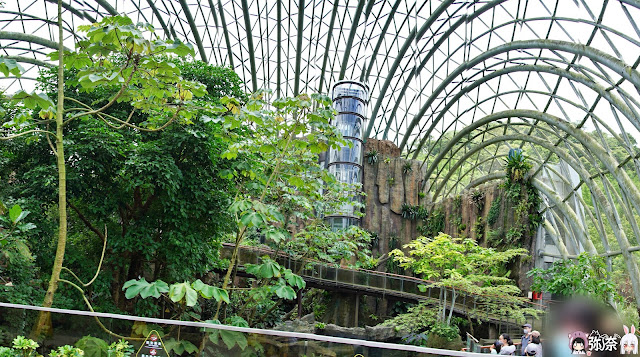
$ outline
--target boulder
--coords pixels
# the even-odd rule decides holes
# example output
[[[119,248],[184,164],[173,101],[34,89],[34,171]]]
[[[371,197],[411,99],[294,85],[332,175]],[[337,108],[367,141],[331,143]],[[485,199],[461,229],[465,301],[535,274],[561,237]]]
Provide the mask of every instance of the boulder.
[[[386,326],[379,325],[371,327],[367,325],[365,328],[367,340],[371,340],[375,341],[384,342],[395,339],[396,337],[396,330],[394,326]]]
[[[357,327],[347,328],[349,327],[344,327],[333,324],[327,324],[323,330],[322,333],[329,336],[350,338],[359,339],[366,339],[366,333],[365,328]]]

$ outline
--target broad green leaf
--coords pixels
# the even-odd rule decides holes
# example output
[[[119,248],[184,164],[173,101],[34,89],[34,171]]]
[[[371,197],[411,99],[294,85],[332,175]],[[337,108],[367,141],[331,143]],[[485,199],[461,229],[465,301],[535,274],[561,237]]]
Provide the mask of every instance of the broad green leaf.
[[[306,285],[306,282],[299,276],[293,273],[290,269],[286,269],[284,273],[284,277],[288,284],[299,289],[303,289]]]
[[[284,299],[291,300],[296,298],[296,294],[294,290],[289,286],[285,285],[278,285],[275,291],[277,296]]]
[[[169,291],[169,287],[168,284],[161,280],[157,280],[149,284],[149,286],[145,287],[140,291],[140,295],[143,299],[151,296],[155,298],[160,298],[161,294]]]
[[[280,277],[281,274],[280,269],[280,265],[276,262],[270,259],[268,259],[261,264],[257,266],[257,270],[253,273],[259,278],[270,279],[274,277]]]
[[[21,73],[24,72],[24,68],[14,59],[10,59],[2,57],[0,57],[0,70],[7,78],[11,74],[15,76],[20,77]]]
[[[83,350],[86,356],[104,357],[108,357],[108,351],[109,346],[106,341],[99,338],[93,337],[89,335],[82,338],[75,343],[75,346]]]
[[[212,294],[213,298],[217,301],[221,300],[228,304],[230,303],[228,292],[226,290],[216,287],[212,287]]]
[[[176,302],[180,302],[185,304],[190,307],[194,306],[197,302],[198,294],[191,286],[188,282],[172,284],[169,289],[169,296],[172,301]]]
[[[274,146],[270,144],[265,144],[260,147],[259,151],[265,153],[270,153],[274,151],[276,149],[275,146]]]
[[[203,283],[200,279],[198,279],[192,283],[192,287],[197,291],[199,291],[203,289],[206,285],[207,284]]]
[[[139,280],[130,280],[125,283],[122,288],[125,292],[125,296],[127,299],[131,299],[138,295],[144,288],[149,286],[149,284],[144,277]]]
[[[244,333],[235,331],[220,330],[220,336],[225,344],[230,351],[235,345],[239,346],[241,350],[244,350],[248,344]]]
[[[299,188],[300,187],[304,185],[304,180],[298,176],[290,176],[288,182],[291,185],[293,185]]]
[[[225,320],[225,323],[233,326],[242,327],[249,327],[249,325],[247,321],[243,318],[239,316],[235,315],[230,317]]]
[[[20,206],[16,204],[9,210],[9,217],[11,221],[15,224],[19,221],[18,220],[22,213],[22,210]]]

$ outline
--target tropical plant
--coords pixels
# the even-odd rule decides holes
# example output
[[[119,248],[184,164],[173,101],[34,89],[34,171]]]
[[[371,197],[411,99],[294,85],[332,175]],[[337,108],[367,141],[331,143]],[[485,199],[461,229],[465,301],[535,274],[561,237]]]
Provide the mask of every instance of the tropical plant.
[[[128,357],[132,356],[135,352],[134,347],[124,339],[120,339],[120,340],[113,342],[108,346],[107,351],[107,357]]]
[[[479,213],[483,212],[485,201],[485,192],[481,190],[476,190],[471,193],[470,198],[471,203],[476,207],[476,211]]]
[[[510,249],[500,252],[490,248],[481,247],[472,239],[453,238],[445,234],[440,234],[432,238],[420,237],[403,247],[408,250],[408,255],[397,249],[389,253],[403,268],[411,270],[425,279],[436,281],[427,285],[421,285],[421,290],[425,290],[430,287],[439,287],[444,292],[439,299],[439,308],[438,321],[451,325],[452,318],[458,297],[462,294],[485,297],[478,302],[482,309],[501,311],[509,310],[510,316],[523,320],[525,313],[537,313],[531,309],[521,309],[520,305],[523,301],[518,297],[520,290],[513,284],[512,280],[501,274],[503,266],[514,258],[526,255],[527,251],[523,249]],[[451,295],[447,302],[448,290]],[[483,319],[480,313],[476,318]],[[486,298],[492,296],[496,298]]]
[[[56,350],[50,352],[49,355],[51,357],[77,357],[84,356],[84,352],[83,350],[72,346],[66,345],[58,347]]]
[[[514,182],[520,182],[524,180],[526,175],[532,167],[522,152],[517,150],[509,153],[509,156],[505,160],[505,166],[507,173],[507,180]]]
[[[502,200],[502,195],[498,195],[493,201],[490,207],[487,217],[487,225],[492,226],[496,224],[498,220],[500,213],[501,206]]]
[[[252,95],[244,107],[233,98],[223,98],[222,104],[230,111],[231,115],[217,116],[211,120],[219,123],[225,131],[224,136],[229,143],[228,149],[220,155],[229,162],[231,167],[221,173],[222,177],[236,181],[239,191],[229,210],[235,221],[235,236],[231,239],[235,246],[221,286],[226,290],[231,282],[231,275],[237,259],[238,249],[254,231],[264,236],[265,242],[273,247],[301,257],[326,259],[332,256],[324,251],[307,248],[312,246],[331,247],[342,247],[346,254],[355,254],[359,248],[357,244],[344,238],[351,236],[358,239],[365,236],[366,231],[353,235],[336,235],[324,222],[322,217],[340,212],[346,204],[362,207],[354,198],[357,193],[357,186],[339,183],[329,172],[318,165],[317,155],[331,147],[336,149],[347,145],[336,128],[329,123],[335,114],[329,97],[316,94],[270,100],[270,91],[260,91]],[[250,135],[238,135],[236,128],[250,128]],[[248,156],[251,161],[238,160]],[[306,251],[317,254],[310,257]],[[218,317],[221,302],[214,319]]]
[[[379,154],[376,150],[371,150],[365,154],[365,158],[366,158],[368,164],[373,165],[375,165],[376,164],[378,160]]]
[[[17,336],[12,342],[12,346],[18,356],[27,357],[36,356],[36,348],[40,347],[38,343],[34,341],[23,336]]]
[[[16,203],[9,210],[0,201],[0,301],[6,301],[14,303],[33,304],[45,292],[39,287],[37,276],[38,271],[34,263],[35,259],[29,246],[27,238],[36,227],[33,223],[27,222],[26,218],[30,215],[29,211],[23,209]]]
[[[402,171],[404,175],[406,175],[411,172],[413,171],[412,163],[410,162],[406,162],[403,166]]]
[[[57,247],[47,291],[43,303],[46,308],[52,306],[62,270],[68,235],[66,183],[67,175],[67,162],[69,157],[65,156],[65,131],[69,123],[84,120],[98,120],[113,128],[132,127],[142,131],[160,131],[175,122],[189,124],[194,113],[193,99],[204,95],[205,89],[201,83],[184,80],[176,66],[168,62],[167,58],[172,55],[183,56],[195,53],[191,46],[178,42],[147,38],[147,34],[153,30],[152,26],[133,23],[129,18],[121,16],[106,17],[96,24],[78,26],[78,31],[86,34],[86,39],[77,42],[75,51],[66,50],[63,39],[62,3],[58,0],[58,50],[49,55],[50,59],[58,62],[56,82],[57,86],[56,100],[51,100],[45,93],[28,93],[22,90],[10,96],[11,101],[22,106],[8,121],[4,122],[0,139],[7,140],[26,136],[48,143],[56,159],[58,178],[58,209],[59,227]],[[96,108],[65,97],[65,70],[77,69],[77,85],[89,93],[98,89],[115,89],[115,94]],[[128,102],[133,108],[130,115],[123,120],[104,111],[120,102]],[[34,328],[34,334],[39,335],[51,329],[49,312],[41,312]],[[132,123],[131,119],[136,112],[148,114],[147,120],[139,125]],[[3,67],[5,74],[20,71],[5,60]],[[75,102],[73,107],[65,106],[65,102]]]
[[[615,303],[622,302],[622,297],[618,294],[615,284],[611,278],[611,274],[607,270],[604,258],[583,252],[575,259],[565,259],[556,261],[547,269],[534,268],[526,274],[533,278],[532,290],[540,292],[546,292],[567,297],[584,295],[605,303]]]

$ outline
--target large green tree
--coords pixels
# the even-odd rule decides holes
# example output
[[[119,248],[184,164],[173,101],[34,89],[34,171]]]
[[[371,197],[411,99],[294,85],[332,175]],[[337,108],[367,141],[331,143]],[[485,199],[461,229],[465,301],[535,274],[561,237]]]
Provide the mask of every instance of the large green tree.
[[[55,80],[56,100],[51,100],[45,93],[28,93],[21,91],[11,96],[12,101],[21,105],[24,110],[13,116],[3,123],[1,139],[6,140],[27,137],[49,145],[48,151],[55,156],[57,173],[57,211],[58,225],[57,244],[47,291],[42,305],[48,307],[52,306],[63,266],[68,237],[67,200],[67,166],[77,158],[65,153],[67,127],[80,121],[94,120],[114,129],[129,127],[140,131],[151,132],[161,130],[175,123],[189,124],[195,113],[194,98],[204,95],[205,89],[201,83],[186,80],[180,76],[180,69],[168,60],[168,56],[183,56],[194,53],[192,47],[178,42],[149,39],[148,32],[153,31],[149,25],[135,24],[128,18],[119,16],[105,18],[97,24],[80,26],[78,30],[86,34],[85,38],[77,42],[75,50],[66,50],[63,41],[62,1],[58,1],[58,50],[50,54],[51,59],[59,61]],[[92,103],[88,105],[65,95],[65,70],[77,69],[77,84],[82,91],[113,90],[113,95],[104,103]],[[133,109],[123,118],[108,114],[107,110],[116,103],[128,102]],[[38,335],[50,329],[50,314],[41,312],[33,333]],[[16,74],[16,64],[4,59],[0,69],[6,74]],[[147,115],[146,120],[138,124],[131,120],[139,112]],[[37,117],[32,116],[33,111],[38,113]],[[65,105],[74,103],[73,108]]]
[[[121,310],[130,310],[131,306],[123,298],[122,287],[125,281],[142,276],[173,281],[199,276],[216,266],[218,245],[222,235],[229,230],[230,215],[225,214],[234,190],[230,180],[219,177],[219,171],[230,166],[218,156],[228,146],[216,136],[221,132],[217,125],[194,118],[189,126],[172,125],[161,132],[150,133],[128,128],[116,131],[101,122],[88,119],[71,122],[67,128],[67,151],[69,155],[67,186],[71,211],[69,223],[74,229],[70,236],[70,245],[79,247],[70,251],[66,265],[85,281],[90,280],[99,261],[105,225],[109,233],[103,273],[88,293],[101,298],[93,303],[111,308],[110,300]],[[11,181],[1,189],[4,196],[19,197],[32,203],[30,210],[37,210],[44,224],[51,219],[45,212],[56,204],[55,189],[55,162],[40,142],[19,140],[10,142],[2,151],[7,160],[4,166],[13,173]],[[229,69],[216,67],[197,61],[175,61],[186,79],[197,79],[207,86],[208,93],[201,100],[215,103],[222,96],[230,94],[243,97],[238,76]],[[105,102],[114,91],[103,90],[80,94],[78,86],[68,84],[65,95],[86,104]],[[46,272],[51,266],[47,245],[48,231],[31,238],[41,265]],[[127,103],[118,103],[104,112],[121,118],[133,108]],[[52,91],[53,73],[45,72],[40,80],[45,93]],[[77,80],[76,71],[66,71],[67,84]],[[154,313],[147,304],[135,310],[140,314]],[[138,125],[148,117],[142,114],[131,119]]]

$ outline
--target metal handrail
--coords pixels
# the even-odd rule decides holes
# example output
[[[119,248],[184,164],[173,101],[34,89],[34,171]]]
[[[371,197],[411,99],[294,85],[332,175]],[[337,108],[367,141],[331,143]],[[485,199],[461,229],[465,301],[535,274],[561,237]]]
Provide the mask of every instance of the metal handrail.
[[[41,307],[37,306],[5,303],[0,303],[0,308],[4,308],[26,310],[45,311],[55,314],[63,314],[71,316],[81,316],[106,319],[114,319],[124,321],[136,321],[159,325],[168,325],[210,329],[231,331],[244,333],[280,337],[295,338],[303,340],[311,340],[323,342],[366,347],[394,351],[407,351],[440,356],[467,357],[481,357],[480,354],[461,351],[449,350],[390,343],[347,338],[277,330],[262,329],[215,324],[203,322],[182,321],[107,313]]]
[[[401,288],[400,292],[404,292],[404,280],[426,285],[438,283],[435,281],[397,274],[355,268],[341,267],[333,267],[329,264],[316,260],[307,258],[301,259],[292,259],[292,257],[284,252],[278,252],[278,257],[291,260],[296,260],[302,263],[312,263],[322,267],[330,267],[353,273],[365,273],[374,276],[384,277],[384,290],[399,290],[393,289],[388,289],[386,279],[391,278],[400,281]],[[447,286],[442,286],[442,288],[449,289],[453,289],[466,295],[485,298],[492,298],[501,299],[501,295],[482,295],[455,287]],[[515,297],[519,302],[541,310],[546,310],[549,306],[529,301],[526,297]],[[240,246],[240,249],[262,252],[266,254],[271,254],[275,253],[274,249],[254,246]],[[231,248],[235,246],[233,243],[223,243],[223,246]],[[338,282],[338,273],[336,270],[335,281]],[[379,288],[371,285],[365,285],[374,288]],[[355,276],[353,276],[352,281],[355,282]],[[320,273],[318,278],[322,278]],[[354,285],[361,285],[359,284],[351,283]]]

